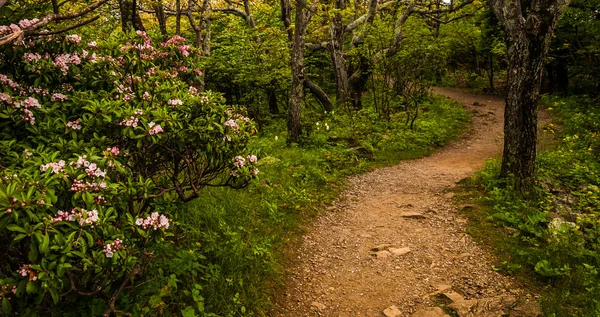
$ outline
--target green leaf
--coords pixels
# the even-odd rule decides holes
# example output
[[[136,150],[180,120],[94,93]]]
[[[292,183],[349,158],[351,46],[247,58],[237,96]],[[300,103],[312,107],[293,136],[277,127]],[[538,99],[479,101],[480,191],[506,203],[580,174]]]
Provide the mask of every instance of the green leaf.
[[[63,277],[65,272],[65,268],[64,268],[63,264],[59,264],[57,268],[57,274],[59,277]]]
[[[38,289],[37,283],[32,281],[31,281],[27,284],[26,288],[26,292],[29,294],[37,293]]]
[[[181,310],[182,316],[183,317],[194,317],[196,316],[194,308],[191,306],[187,306],[185,309]]]
[[[2,310],[6,315],[10,315],[12,311],[12,308],[10,303],[8,299],[7,298],[3,298],[2,305]]]
[[[58,303],[59,298],[58,294],[54,288],[49,288],[49,291],[51,296],[53,300],[53,303],[56,304]]]
[[[39,248],[40,252],[46,254],[49,252],[49,244],[50,240],[48,234],[45,234],[42,239],[42,241]]]
[[[35,262],[37,260],[38,256],[38,251],[36,247],[32,245],[32,246],[28,254],[28,258],[31,262]]]
[[[15,224],[10,224],[6,226],[7,229],[11,231],[19,232],[23,233],[27,233],[27,231],[23,228]]]

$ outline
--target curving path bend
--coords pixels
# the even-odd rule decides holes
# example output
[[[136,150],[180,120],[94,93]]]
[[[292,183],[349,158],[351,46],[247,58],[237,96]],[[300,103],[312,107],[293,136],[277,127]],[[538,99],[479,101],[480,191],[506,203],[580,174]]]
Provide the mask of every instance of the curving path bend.
[[[473,127],[463,138],[425,158],[407,161],[350,178],[349,187],[335,205],[315,222],[296,251],[297,258],[288,269],[286,287],[271,316],[432,316],[446,316],[439,308],[441,295],[460,317],[501,316],[511,311],[510,316],[538,316],[539,308],[531,302],[522,306],[523,298],[528,297],[512,279],[492,270],[493,257],[478,246],[466,232],[466,219],[460,217],[456,207],[452,205],[450,189],[460,180],[480,169],[488,158],[499,156],[502,148],[503,98],[477,95],[446,89],[436,88],[436,92],[458,101],[473,113]]]

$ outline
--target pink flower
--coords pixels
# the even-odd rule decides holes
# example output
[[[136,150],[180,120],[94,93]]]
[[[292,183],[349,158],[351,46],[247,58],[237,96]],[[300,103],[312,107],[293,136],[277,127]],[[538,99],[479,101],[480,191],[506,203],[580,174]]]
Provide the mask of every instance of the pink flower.
[[[57,162],[53,162],[46,164],[40,166],[40,170],[44,172],[51,168],[52,172],[52,173],[56,174],[64,172],[65,161],[63,160],[61,160]]]
[[[224,124],[225,127],[231,127],[233,129],[234,133],[239,133],[239,127],[236,121],[232,119],[228,119]]]
[[[118,155],[120,151],[118,147],[113,147],[111,148],[107,148],[107,151],[111,153],[113,156],[117,156]]]
[[[154,122],[150,122],[149,124],[148,122],[148,127],[151,129],[147,132],[151,135],[162,133],[164,132],[164,131],[160,125],[156,125]]]
[[[179,99],[172,99],[168,101],[168,104],[173,107],[174,107],[178,105],[183,105],[183,102]]]
[[[12,99],[10,95],[4,93],[0,93],[0,102],[2,102],[10,105],[11,104],[13,103]]]
[[[97,47],[97,43],[94,41],[92,41],[88,43],[88,47],[91,48],[95,48]]]
[[[80,126],[80,120],[82,119],[78,119],[74,121],[67,122],[66,127],[68,129],[77,130],[81,130],[82,128],[81,124]]]
[[[251,164],[253,164],[257,162],[257,157],[254,155],[249,155],[246,157]]]
[[[168,229],[170,225],[169,223],[169,219],[167,217],[156,212],[153,212],[149,217],[145,218],[140,218],[136,219],[135,225],[140,226],[144,229],[152,228],[154,230],[160,229],[161,228]]]
[[[104,246],[103,251],[104,252],[106,257],[108,258],[112,258],[114,256],[114,252],[113,252],[125,247],[122,244],[122,240],[118,238],[114,240],[113,243],[109,243]]]
[[[26,62],[36,62],[40,60],[42,58],[40,54],[36,53],[25,53],[23,57],[23,60]]]
[[[67,100],[68,98],[67,96],[61,93],[53,93],[51,97],[51,101],[55,102],[59,101],[60,102]]]
[[[66,36],[66,40],[76,45],[80,45],[79,44],[82,38],[78,35],[76,34],[72,34],[74,35],[68,35]]]
[[[19,21],[19,24],[20,28],[25,29],[30,27],[40,21],[36,18],[30,20],[26,19]]]
[[[245,159],[241,156],[236,156],[233,161],[233,165],[238,168],[240,168],[244,166],[245,164]]]

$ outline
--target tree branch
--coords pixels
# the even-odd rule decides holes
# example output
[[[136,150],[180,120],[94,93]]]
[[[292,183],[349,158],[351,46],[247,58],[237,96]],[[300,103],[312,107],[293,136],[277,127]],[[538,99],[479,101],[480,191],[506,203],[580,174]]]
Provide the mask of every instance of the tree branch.
[[[93,11],[99,7],[105,4],[108,0],[100,0],[87,7],[81,11],[75,13],[59,14],[49,14],[43,17],[36,23],[26,29],[22,29],[16,32],[12,33],[0,38],[0,45],[3,45],[25,37],[32,34],[39,29],[47,25],[52,22],[68,20],[74,19],[82,16],[88,13]]]
[[[36,36],[40,36],[53,35],[62,33],[67,32],[74,29],[90,23],[96,20],[101,16],[98,15],[86,20],[72,26],[62,29],[54,31],[38,32],[32,33],[32,35]]]

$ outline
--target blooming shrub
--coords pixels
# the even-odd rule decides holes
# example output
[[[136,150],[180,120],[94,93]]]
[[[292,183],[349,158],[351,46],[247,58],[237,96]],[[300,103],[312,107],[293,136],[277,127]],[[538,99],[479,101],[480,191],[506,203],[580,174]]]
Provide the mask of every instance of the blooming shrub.
[[[225,105],[222,97],[216,93],[200,92],[197,86],[199,71],[193,67],[199,57],[196,49],[185,44],[185,39],[177,36],[156,46],[145,32],[138,33],[105,42],[88,42],[75,34],[64,37],[40,38],[12,47],[0,47],[0,252],[0,298],[4,312],[19,311],[23,316],[59,314],[69,305],[87,303],[99,314],[110,314],[116,311],[124,288],[132,292],[147,279],[146,269],[155,256],[155,251],[177,225],[176,212],[181,203],[197,198],[204,186],[244,187],[258,173],[256,157],[246,152],[246,144],[255,126],[245,115],[243,108]],[[11,32],[9,27],[0,27],[0,33]]]

